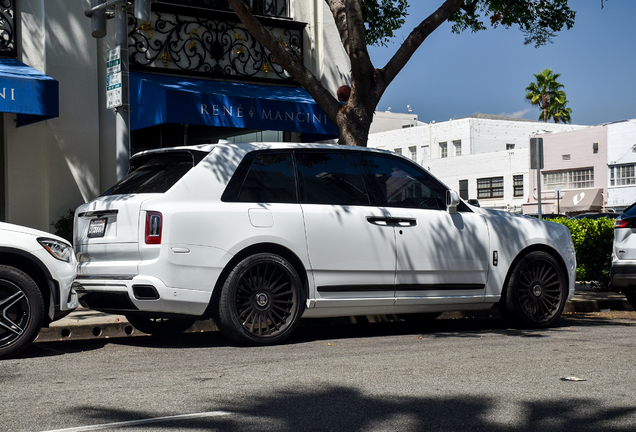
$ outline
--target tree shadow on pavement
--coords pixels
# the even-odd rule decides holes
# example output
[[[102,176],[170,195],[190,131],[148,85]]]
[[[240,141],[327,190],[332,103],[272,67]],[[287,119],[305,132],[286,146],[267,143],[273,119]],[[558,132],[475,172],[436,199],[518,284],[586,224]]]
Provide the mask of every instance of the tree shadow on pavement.
[[[282,432],[317,431],[447,431],[533,432],[548,430],[552,432],[589,431],[633,431],[636,426],[636,406],[608,408],[600,401],[577,398],[539,401],[519,401],[515,403],[483,397],[392,397],[368,395],[349,387],[329,387],[321,389],[287,389],[269,394],[242,394],[239,402],[233,401],[226,403],[216,401],[211,403],[210,411],[222,411],[228,414],[215,417],[172,421],[162,421],[133,430],[151,430],[165,427],[165,430],[272,431]],[[87,415],[99,424],[111,423],[156,417],[153,413],[128,410],[101,409],[89,406],[74,408],[71,413]]]

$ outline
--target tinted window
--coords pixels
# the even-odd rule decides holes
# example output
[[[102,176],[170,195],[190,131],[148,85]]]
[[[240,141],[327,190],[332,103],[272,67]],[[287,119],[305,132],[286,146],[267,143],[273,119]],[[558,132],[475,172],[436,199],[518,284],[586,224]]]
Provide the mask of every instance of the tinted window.
[[[346,152],[308,152],[299,154],[299,167],[303,180],[303,197],[302,202],[316,204],[351,205],[368,205],[370,202],[358,161],[357,157],[354,153]]]
[[[142,193],[161,193],[165,192],[187,173],[194,165],[194,159],[192,155],[187,153],[161,153],[163,154],[151,155],[144,161],[140,161],[140,165],[135,168],[125,177],[104,193],[103,196],[110,195],[137,194]]]
[[[239,201],[246,202],[279,203],[286,203],[297,202],[295,175],[293,161],[291,153],[262,153],[255,158],[245,179],[239,193]]]
[[[441,185],[423,172],[408,164],[396,158],[381,156],[365,155],[369,170],[377,180],[380,187],[380,196],[387,206],[416,208],[445,209],[446,189]]]

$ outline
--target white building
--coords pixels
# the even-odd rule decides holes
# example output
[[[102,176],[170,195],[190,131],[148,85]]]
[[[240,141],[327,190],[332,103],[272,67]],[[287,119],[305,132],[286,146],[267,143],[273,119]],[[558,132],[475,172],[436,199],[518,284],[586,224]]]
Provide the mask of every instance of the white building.
[[[130,9],[127,15],[131,86],[131,145],[122,145],[115,132],[116,113],[106,107],[106,52],[115,47],[116,19],[108,19],[106,38],[92,38],[91,20],[84,15],[91,7],[91,0],[5,0],[0,5],[0,27],[5,37],[0,42],[0,104],[0,140],[0,220],[49,231],[52,223],[82,203],[95,197],[116,182],[130,154],[147,148],[214,141],[235,136],[250,140],[316,140],[318,136],[333,136],[335,128],[319,111],[307,93],[265,55],[224,2],[204,0],[153,0],[151,21],[138,21]],[[250,5],[263,23],[279,32],[281,41],[301,56],[305,64],[334,94],[339,86],[349,83],[349,61],[342,47],[331,13],[323,0],[252,0]],[[283,96],[275,102],[291,113],[300,104],[317,115],[301,127],[273,108],[255,115],[251,108],[269,102],[276,94]],[[17,60],[31,73],[41,72],[45,77],[25,76]],[[30,111],[41,105],[49,110]],[[19,87],[11,87],[16,79]],[[53,86],[42,87],[45,81]]]
[[[448,186],[458,191],[463,199],[478,199],[482,207],[502,209],[521,213],[521,205],[527,202],[529,194],[528,182],[529,164],[529,139],[532,134],[582,129],[586,126],[555,124],[498,116],[479,114],[465,118],[378,133],[369,135],[368,146],[395,151],[408,157],[425,167]]]
[[[607,147],[608,181],[607,207],[618,211],[622,211],[628,206],[636,202],[636,119],[608,124],[607,135],[608,149]]]

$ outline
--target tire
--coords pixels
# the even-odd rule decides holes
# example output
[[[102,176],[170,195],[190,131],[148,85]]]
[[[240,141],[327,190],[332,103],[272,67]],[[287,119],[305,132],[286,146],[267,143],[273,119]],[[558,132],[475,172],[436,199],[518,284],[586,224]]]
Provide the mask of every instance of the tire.
[[[283,258],[277,255],[265,253],[259,253],[243,259],[229,274],[223,285],[218,304],[218,325],[223,335],[232,340],[250,345],[269,345],[282,342],[294,331],[304,311],[305,301],[304,289],[301,280],[293,266]]]
[[[159,336],[163,336],[181,333],[183,332],[192,326],[196,320],[192,319],[163,318],[141,315],[126,315],[126,318],[131,325],[138,330],[144,333]]]
[[[623,292],[626,298],[631,305],[632,307],[636,309],[636,290],[632,290],[628,291],[625,291]]]
[[[563,270],[556,260],[548,253],[536,251],[528,254],[515,265],[502,298],[498,306],[501,314],[507,321],[516,326],[526,328],[546,328],[555,323],[560,317],[564,309],[567,298],[567,281]]]
[[[36,284],[27,274],[20,270],[6,265],[0,265],[0,358],[14,356],[29,346],[39,333],[44,319],[44,304],[41,292]]]

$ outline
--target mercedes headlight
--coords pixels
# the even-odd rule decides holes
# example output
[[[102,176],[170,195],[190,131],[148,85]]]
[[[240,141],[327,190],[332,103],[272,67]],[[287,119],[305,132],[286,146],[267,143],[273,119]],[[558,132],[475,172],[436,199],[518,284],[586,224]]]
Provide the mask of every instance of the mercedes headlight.
[[[69,263],[72,257],[73,251],[71,246],[63,242],[54,239],[46,238],[38,238],[37,241],[55,258],[62,261]]]

